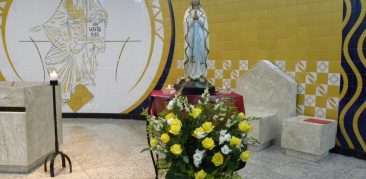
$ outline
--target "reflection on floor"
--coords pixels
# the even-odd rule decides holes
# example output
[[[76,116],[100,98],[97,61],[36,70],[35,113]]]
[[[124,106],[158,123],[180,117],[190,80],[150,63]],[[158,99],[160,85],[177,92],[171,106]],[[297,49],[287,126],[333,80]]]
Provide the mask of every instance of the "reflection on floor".
[[[146,146],[145,129],[145,121],[127,120],[95,119],[64,119],[63,127],[64,129],[64,143],[60,148],[72,158],[74,172],[71,174],[57,166],[56,178],[77,179],[90,178],[101,179],[105,178],[142,179],[153,179],[154,175],[152,163],[148,152],[139,153]],[[266,150],[252,154],[252,159],[240,173],[244,178],[253,179],[259,178],[263,179],[310,178],[318,179],[323,178],[353,178],[366,178],[366,161],[335,154],[331,154],[317,163],[304,161],[283,155],[279,147],[272,147]],[[44,172],[42,166],[30,174],[0,174],[0,179],[9,178],[25,178],[29,179],[50,178],[49,173]]]

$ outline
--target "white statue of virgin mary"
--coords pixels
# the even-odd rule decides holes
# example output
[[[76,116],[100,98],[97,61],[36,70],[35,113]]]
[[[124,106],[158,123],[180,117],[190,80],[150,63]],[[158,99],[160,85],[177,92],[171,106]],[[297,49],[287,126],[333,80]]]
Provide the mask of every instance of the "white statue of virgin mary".
[[[185,76],[186,80],[200,80],[201,82],[205,81],[207,74],[207,62],[209,50],[209,37],[207,17],[205,12],[202,8],[199,0],[191,0],[191,6],[187,10],[184,17],[184,28],[185,48],[184,52],[185,56],[184,61]]]

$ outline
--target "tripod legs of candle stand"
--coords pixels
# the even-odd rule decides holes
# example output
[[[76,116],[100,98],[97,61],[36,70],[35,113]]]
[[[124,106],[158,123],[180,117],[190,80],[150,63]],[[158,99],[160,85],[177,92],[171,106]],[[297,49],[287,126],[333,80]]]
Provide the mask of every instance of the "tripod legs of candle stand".
[[[45,159],[44,166],[44,171],[47,172],[47,162],[50,161],[50,171],[51,177],[53,177],[55,176],[54,171],[54,163],[58,154],[59,155],[61,156],[62,163],[62,167],[65,168],[66,166],[66,160],[68,161],[70,169],[70,173],[72,173],[72,164],[70,159],[67,155],[62,152],[56,152],[51,154]]]
[[[69,164],[70,170],[70,174],[72,171],[72,164],[70,158],[65,154],[61,152],[60,152],[63,159],[62,158],[63,162],[63,167],[66,167],[65,162],[65,158],[66,158]]]

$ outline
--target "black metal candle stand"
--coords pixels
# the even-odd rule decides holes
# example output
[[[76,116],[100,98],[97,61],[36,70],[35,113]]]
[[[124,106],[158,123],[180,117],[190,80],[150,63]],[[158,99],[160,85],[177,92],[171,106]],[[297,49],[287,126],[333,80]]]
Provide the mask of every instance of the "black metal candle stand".
[[[57,122],[56,103],[56,97],[55,86],[59,85],[57,80],[51,80],[50,83],[51,87],[52,85],[53,99],[53,106],[54,122],[55,140],[55,152],[52,153],[47,156],[44,162],[44,171],[47,172],[47,162],[50,161],[50,173],[51,177],[54,177],[55,176],[54,171],[54,163],[57,156],[58,155],[60,155],[62,160],[62,167],[65,168],[66,166],[66,158],[68,162],[70,169],[70,173],[72,173],[72,164],[70,159],[66,154],[61,151],[59,151],[58,137]]]

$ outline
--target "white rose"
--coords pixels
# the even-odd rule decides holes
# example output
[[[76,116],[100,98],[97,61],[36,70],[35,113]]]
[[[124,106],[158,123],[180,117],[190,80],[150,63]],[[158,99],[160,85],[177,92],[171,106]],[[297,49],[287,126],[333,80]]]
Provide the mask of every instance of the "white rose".
[[[198,166],[200,165],[202,160],[205,153],[205,150],[199,151],[201,150],[196,150],[194,156],[193,154],[194,164],[196,167],[200,167]]]
[[[216,111],[220,106],[221,105],[217,104],[214,106],[214,110]]]
[[[232,120],[228,119],[225,125],[226,127],[230,128],[232,126],[231,121]]]
[[[174,102],[174,100],[173,100],[169,101],[169,102],[167,106],[167,109],[170,110],[174,109],[173,108]]]
[[[221,148],[221,152],[226,155],[230,153],[231,151],[227,145],[225,145]]]
[[[226,141],[224,136],[220,136],[219,139],[219,145],[220,145]]]
[[[193,156],[194,160],[197,161],[201,161],[203,157],[200,153],[195,153]]]
[[[183,108],[183,104],[180,102],[178,102],[177,105],[181,111]]]
[[[225,136],[224,135],[225,141],[230,141],[231,137],[231,135],[229,134],[227,134]]]
[[[227,132],[227,130],[221,130],[220,133],[221,136],[224,136]]]
[[[199,166],[201,163],[201,161],[198,161],[194,160],[194,164],[198,169],[199,167]]]
[[[190,112],[190,108],[187,106],[184,107],[185,111]]]

